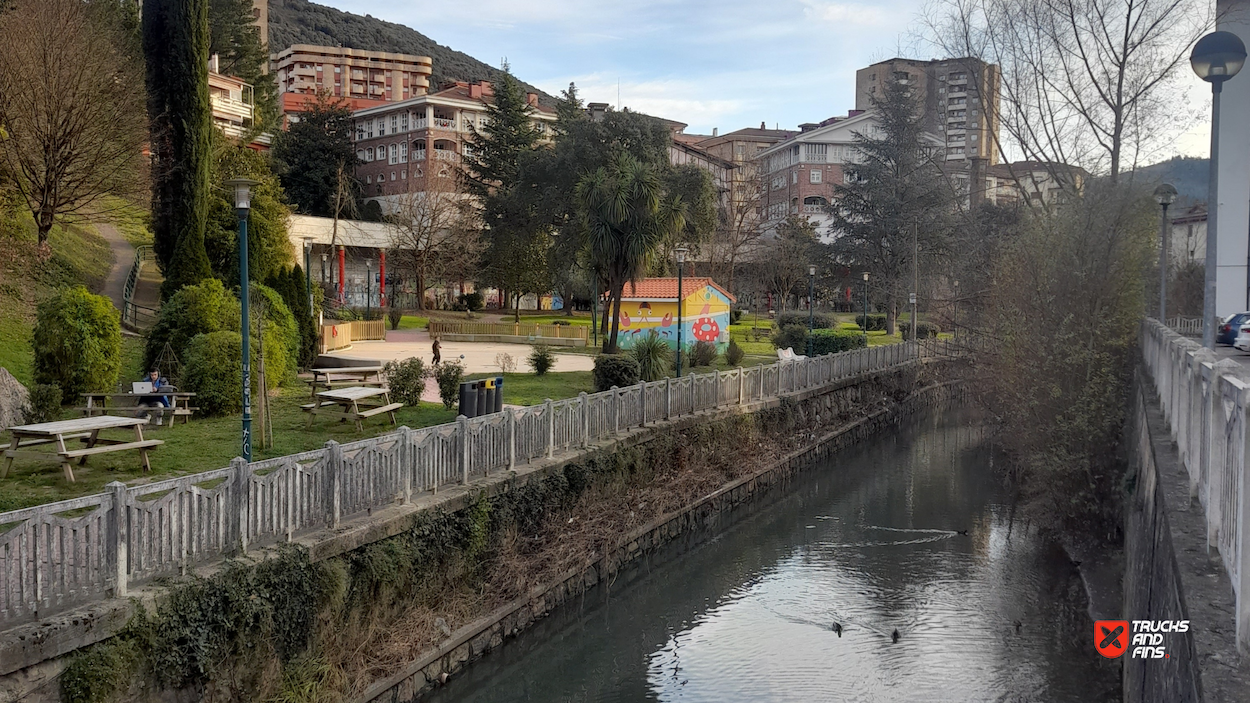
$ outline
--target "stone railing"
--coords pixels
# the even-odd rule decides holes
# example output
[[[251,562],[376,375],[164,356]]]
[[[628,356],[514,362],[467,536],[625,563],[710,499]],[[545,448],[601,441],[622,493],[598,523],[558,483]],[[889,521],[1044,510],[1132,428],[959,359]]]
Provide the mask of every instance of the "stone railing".
[[[315,530],[338,527],[343,520],[381,507],[410,504],[416,496],[561,454],[581,451],[618,433],[701,412],[772,399],[928,357],[952,356],[959,352],[945,341],[930,340],[865,349],[788,362],[674,378],[570,398],[420,429],[402,428],[381,436],[343,444],[330,440],[320,449],[249,463],[237,458],[226,468],[130,487],[113,481],[104,493],[0,514],[0,629],[101,598],[126,596],[129,588],[159,578],[183,574],[194,567]]]
[[[1202,318],[1174,317],[1167,320],[1167,326],[1180,334],[1190,336],[1201,336],[1203,333],[1203,323]]]
[[[1236,636],[1239,651],[1250,650],[1250,570],[1243,561],[1250,552],[1250,481],[1246,481],[1247,457],[1250,434],[1246,411],[1250,406],[1250,370],[1231,359],[1219,360],[1213,352],[1151,318],[1142,324],[1142,356],[1158,391],[1161,408],[1189,477],[1190,495],[1198,497],[1206,516],[1208,546],[1217,548],[1231,581],[1236,598]]]

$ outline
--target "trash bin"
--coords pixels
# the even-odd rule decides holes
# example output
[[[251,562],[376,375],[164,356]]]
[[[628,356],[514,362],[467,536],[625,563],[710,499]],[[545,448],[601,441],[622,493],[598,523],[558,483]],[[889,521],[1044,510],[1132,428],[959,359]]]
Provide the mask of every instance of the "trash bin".
[[[468,381],[460,383],[459,406],[459,414],[469,418],[476,417],[477,401],[477,392],[475,386],[475,382]]]
[[[500,376],[495,378],[494,400],[493,409],[494,412],[501,412],[503,408],[503,389],[504,377]]]

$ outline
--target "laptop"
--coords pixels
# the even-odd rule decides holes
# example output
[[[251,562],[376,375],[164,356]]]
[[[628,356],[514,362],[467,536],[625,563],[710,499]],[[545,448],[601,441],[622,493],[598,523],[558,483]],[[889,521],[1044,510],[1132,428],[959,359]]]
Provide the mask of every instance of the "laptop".
[[[132,382],[132,394],[140,395],[145,394],[150,394],[154,391],[152,382],[148,381],[141,382]]]

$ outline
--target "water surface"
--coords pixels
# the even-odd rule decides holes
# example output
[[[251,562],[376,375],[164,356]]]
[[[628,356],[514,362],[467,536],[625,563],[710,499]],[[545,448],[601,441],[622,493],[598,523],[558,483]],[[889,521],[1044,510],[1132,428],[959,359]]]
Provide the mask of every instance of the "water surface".
[[[1078,575],[1061,552],[1015,519],[1006,493],[991,470],[991,456],[976,418],[966,410],[926,415],[808,471],[697,548],[675,547],[627,573],[609,588],[597,588],[474,664],[429,698],[440,703],[685,701],[708,703],[818,701],[1119,701],[1119,667],[1098,657],[1088,642],[1090,627]]]

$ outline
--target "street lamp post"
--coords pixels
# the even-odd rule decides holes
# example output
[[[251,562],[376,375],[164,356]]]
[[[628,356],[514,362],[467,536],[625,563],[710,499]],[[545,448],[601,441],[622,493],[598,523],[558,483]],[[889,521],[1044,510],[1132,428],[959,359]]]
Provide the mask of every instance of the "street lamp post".
[[[864,302],[863,330],[865,347],[868,346],[868,332],[867,327],[869,323],[868,318],[869,311],[868,300],[868,291],[869,273],[864,271],[863,276],[864,287],[863,288],[864,292],[863,296]]]
[[[807,340],[807,347],[806,352],[809,357],[813,355],[814,341],[812,337],[814,330],[814,280],[816,269],[816,265],[809,265],[809,326]]]
[[[683,271],[685,259],[688,249],[682,245],[675,249],[678,276],[677,305],[677,339],[676,362],[676,376],[680,379],[682,372],[683,321]]]
[[[371,318],[371,304],[372,268],[373,262],[372,258],[367,258],[365,262],[367,270],[366,281],[367,286],[366,291],[366,319]]]
[[[956,278],[953,283],[955,292],[953,323],[953,337],[957,339],[958,337],[958,314],[959,292],[959,282]]]
[[[250,209],[250,189],[259,182],[250,179],[238,178],[226,181],[225,185],[233,189],[234,203],[238,220],[241,314],[241,356],[243,413],[242,424],[242,458],[250,463],[252,458],[251,435],[251,401],[250,321],[247,220]]]
[[[311,285],[311,261],[312,241],[312,237],[304,237],[304,265],[306,276],[306,291],[308,299],[309,311],[310,317],[314,309],[313,302],[313,295]]]
[[[323,285],[326,283],[327,269],[328,253],[324,251],[321,254],[321,282]]]
[[[1203,345],[1209,349],[1215,349],[1216,284],[1217,264],[1217,213],[1220,100],[1223,83],[1236,75],[1245,63],[1247,54],[1243,41],[1234,34],[1226,31],[1217,31],[1203,37],[1195,44],[1190,57],[1191,66],[1196,74],[1212,85],[1213,101],[1209,166],[1208,215],[1206,238],[1206,253],[1204,283],[1203,326]],[[1250,295],[1250,284],[1247,289]]]
[[[1166,325],[1166,307],[1169,253],[1170,225],[1167,214],[1169,205],[1173,203],[1177,195],[1177,190],[1170,184],[1165,183],[1158,186],[1154,192],[1154,198],[1161,207],[1160,244],[1160,256],[1159,260],[1160,276],[1159,299],[1159,321]]]

